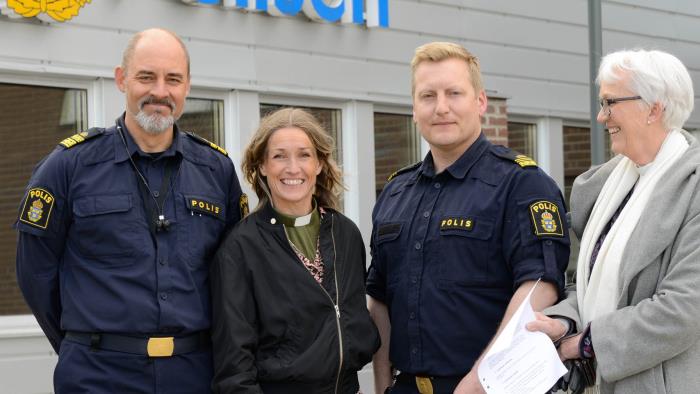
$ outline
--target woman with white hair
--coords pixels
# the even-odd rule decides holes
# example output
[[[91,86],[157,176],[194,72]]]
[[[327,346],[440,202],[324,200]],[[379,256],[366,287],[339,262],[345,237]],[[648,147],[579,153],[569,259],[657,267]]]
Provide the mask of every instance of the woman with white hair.
[[[684,65],[672,55],[659,51],[634,50],[611,53],[603,58],[597,79],[601,106],[597,120],[606,126],[616,156],[605,164],[590,169],[575,180],[571,195],[571,225],[581,240],[575,290],[569,292],[566,300],[544,311],[527,328],[544,332],[554,340],[562,360],[574,360],[577,366],[590,365],[579,370],[597,371],[597,376],[588,373],[589,391],[605,393],[696,393],[700,391],[700,270],[700,149],[698,141],[681,128],[693,109],[694,101],[692,81]]]

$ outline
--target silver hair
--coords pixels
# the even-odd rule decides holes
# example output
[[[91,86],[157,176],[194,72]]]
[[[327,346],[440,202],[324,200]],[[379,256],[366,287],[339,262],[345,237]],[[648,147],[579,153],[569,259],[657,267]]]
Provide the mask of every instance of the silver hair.
[[[639,50],[622,50],[611,53],[603,57],[596,80],[596,84],[617,82],[629,76],[627,87],[642,98],[643,102],[649,105],[660,103],[664,110],[662,121],[664,126],[668,129],[681,128],[692,112],[694,105],[694,91],[692,81],[687,69],[679,59],[672,55],[663,51],[637,49]]]

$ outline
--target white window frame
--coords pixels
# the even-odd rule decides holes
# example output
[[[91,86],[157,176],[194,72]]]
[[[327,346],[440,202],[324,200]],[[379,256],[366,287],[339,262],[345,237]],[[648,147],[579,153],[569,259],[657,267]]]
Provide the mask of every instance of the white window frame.
[[[41,74],[19,73],[0,73],[0,83],[44,87],[71,89],[81,89],[87,91],[88,115],[88,125],[92,125],[92,120],[97,117],[95,103],[99,94],[96,90],[95,82],[90,80],[74,78],[69,78],[57,76],[49,76]],[[31,336],[35,336],[42,331],[31,314],[25,314],[23,315],[4,315],[0,316],[0,340],[4,337],[26,335]]]

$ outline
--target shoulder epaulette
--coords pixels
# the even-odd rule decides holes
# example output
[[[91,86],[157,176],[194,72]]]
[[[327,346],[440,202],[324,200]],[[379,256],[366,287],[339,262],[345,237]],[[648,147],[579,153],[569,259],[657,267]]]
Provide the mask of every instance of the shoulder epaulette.
[[[81,132],[76,134],[61,141],[59,144],[65,148],[68,149],[76,145],[98,136],[104,134],[104,129],[100,128],[91,128],[86,131]]]
[[[494,145],[491,150],[494,155],[503,159],[514,162],[523,168],[528,167],[537,167],[537,163],[531,158],[525,155],[520,154],[514,151],[509,148],[499,145]]]
[[[204,138],[198,135],[193,132],[187,131],[189,132],[185,132],[185,134],[200,144],[208,146],[213,149],[226,156],[228,156],[228,155],[227,151],[216,144],[207,140]]]
[[[387,182],[389,182],[395,177],[400,174],[413,170],[419,167],[422,163],[422,161],[413,164],[402,168],[398,170],[393,173],[388,177]]]

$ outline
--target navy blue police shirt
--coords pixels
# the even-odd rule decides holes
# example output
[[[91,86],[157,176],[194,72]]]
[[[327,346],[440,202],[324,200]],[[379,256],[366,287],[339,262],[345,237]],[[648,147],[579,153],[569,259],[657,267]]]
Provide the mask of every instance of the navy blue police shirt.
[[[391,323],[390,358],[394,367],[403,372],[439,376],[463,376],[468,372],[494,335],[515,290],[524,282],[541,278],[556,285],[563,295],[564,275],[569,255],[568,230],[565,223],[565,205],[560,191],[554,182],[528,158],[491,143],[482,134],[460,158],[440,174],[436,174],[431,154],[422,162],[399,172],[384,188],[374,208],[371,244],[372,260],[368,273],[367,294],[387,305]]]
[[[123,115],[112,128],[92,130],[66,139],[35,168],[21,204],[18,221],[17,274],[19,285],[27,302],[52,345],[57,351],[65,331],[143,334],[185,335],[210,328],[210,309],[208,269],[211,258],[225,230],[240,219],[239,202],[246,202],[232,163],[223,149],[175,129],[173,144],[160,155],[150,155],[140,150],[125,127]],[[158,198],[165,175],[169,172],[170,186],[166,189],[161,211],[155,210],[171,223],[166,231],[155,231],[143,198],[139,184],[141,180],[133,168],[130,156],[148,183],[151,194]],[[147,203],[152,210],[155,204],[151,198]]]

